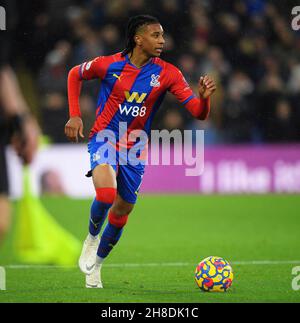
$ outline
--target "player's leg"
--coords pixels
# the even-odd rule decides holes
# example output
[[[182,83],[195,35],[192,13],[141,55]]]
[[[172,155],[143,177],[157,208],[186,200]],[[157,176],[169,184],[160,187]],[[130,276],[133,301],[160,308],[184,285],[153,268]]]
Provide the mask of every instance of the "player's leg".
[[[109,212],[108,222],[103,232],[97,252],[96,264],[93,272],[86,279],[86,287],[102,287],[100,273],[102,264],[116,245],[120,239],[128,219],[128,216],[132,211],[136,202],[139,188],[142,180],[144,169],[143,167],[133,167],[129,165],[120,165],[117,178],[118,195],[112,207]]]
[[[103,261],[109,254],[115,245],[116,245],[120,238],[124,228],[127,222],[129,214],[131,213],[135,205],[126,201],[118,194],[116,199],[112,207],[109,212],[108,218],[108,222],[103,232],[100,243],[97,253],[97,257],[98,263],[102,263]]]
[[[86,276],[86,288],[102,288],[101,274],[101,270],[102,264],[104,260],[110,253],[113,248],[118,242],[122,234],[124,226],[127,224],[128,216],[132,211],[135,205],[124,200],[119,194],[117,197],[112,207],[109,212],[108,222],[103,232],[99,246],[97,252],[96,262],[94,270],[91,274]]]
[[[112,205],[116,197],[117,186],[115,169],[111,165],[103,164],[104,165],[99,165],[93,170],[92,177],[96,195],[91,207],[89,229],[89,234],[95,237],[99,235],[102,226],[106,218],[108,211]]]
[[[116,173],[112,166],[106,164],[95,166],[92,172],[93,181],[96,193],[96,196],[91,206],[90,212],[89,233],[84,243],[81,255],[79,261],[79,266],[82,272],[89,274],[93,271],[96,259],[96,254],[99,244],[99,240],[98,236],[105,220],[108,212],[114,201],[116,196]]]
[[[122,235],[123,229],[127,222],[129,215],[132,211],[136,202],[138,192],[142,179],[144,168],[142,167],[135,167],[128,165],[120,165],[119,168],[117,178],[118,195],[108,215],[108,222],[103,232],[97,254],[97,260],[100,264],[107,257]]]

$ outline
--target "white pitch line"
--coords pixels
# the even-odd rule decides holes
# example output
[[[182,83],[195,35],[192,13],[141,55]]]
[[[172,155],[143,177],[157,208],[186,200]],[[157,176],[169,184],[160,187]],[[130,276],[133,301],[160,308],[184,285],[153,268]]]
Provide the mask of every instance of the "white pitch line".
[[[270,265],[287,264],[299,264],[300,266],[300,260],[281,260],[283,261],[277,260],[259,260],[255,261],[255,260],[253,261],[235,261],[231,262],[231,264],[238,265]]]
[[[105,267],[118,268],[122,268],[127,267],[131,268],[146,267],[174,267],[193,266],[197,265],[196,263],[178,262],[170,263],[130,263],[106,264]],[[292,264],[300,264],[300,260],[254,260],[250,261],[233,261],[229,264],[236,265],[269,265]],[[47,269],[68,268],[77,268],[77,266],[68,266],[46,265],[8,265],[4,268],[11,269]]]

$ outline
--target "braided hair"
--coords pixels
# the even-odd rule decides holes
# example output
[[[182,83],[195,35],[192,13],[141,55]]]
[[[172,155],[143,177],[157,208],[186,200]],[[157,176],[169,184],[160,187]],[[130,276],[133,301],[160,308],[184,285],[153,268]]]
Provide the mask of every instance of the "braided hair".
[[[126,46],[125,48],[122,52],[121,56],[124,56],[129,53],[133,51],[133,50],[136,45],[134,38],[138,29],[142,26],[146,25],[155,24],[159,24],[159,23],[158,19],[152,16],[148,15],[136,15],[138,16],[131,17],[128,23],[126,34]]]

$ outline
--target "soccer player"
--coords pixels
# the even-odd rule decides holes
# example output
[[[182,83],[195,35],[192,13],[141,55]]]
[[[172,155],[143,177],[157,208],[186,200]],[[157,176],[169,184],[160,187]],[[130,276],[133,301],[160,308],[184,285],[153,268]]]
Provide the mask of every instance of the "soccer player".
[[[79,266],[82,272],[86,274],[86,288],[102,288],[101,275],[102,263],[120,239],[124,227],[135,205],[139,188],[141,184],[145,166],[142,162],[137,165],[120,163],[120,150],[123,145],[124,136],[119,133],[119,122],[126,122],[128,136],[132,130],[142,130],[149,134],[152,120],[162,101],[167,91],[171,92],[190,112],[195,118],[203,120],[207,118],[210,110],[210,97],[216,88],[214,81],[208,76],[200,77],[198,86],[199,98],[193,93],[179,69],[159,58],[163,50],[164,42],[163,29],[157,18],[146,15],[140,15],[130,18],[127,29],[126,48],[121,52],[108,56],[100,56],[89,62],[84,63],[71,69],[68,79],[68,94],[70,118],[65,127],[65,133],[69,140],[77,142],[78,136],[83,137],[83,125],[80,111],[79,98],[82,81],[98,78],[102,80],[96,114],[96,120],[90,133],[88,147],[90,155],[91,170],[89,173],[92,177],[96,195],[90,209],[89,233],[84,243],[79,262]],[[116,142],[108,140],[115,151],[116,162],[108,160],[104,153],[99,153],[104,142],[97,139],[99,134],[105,130],[115,134]],[[108,213],[108,222],[99,240],[98,236]],[[126,147],[130,148],[133,144],[129,141]]]

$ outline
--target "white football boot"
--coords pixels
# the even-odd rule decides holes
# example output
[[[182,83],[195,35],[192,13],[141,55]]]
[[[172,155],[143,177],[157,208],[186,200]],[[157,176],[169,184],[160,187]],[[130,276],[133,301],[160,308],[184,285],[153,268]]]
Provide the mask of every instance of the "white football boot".
[[[96,261],[96,257],[97,251],[100,241],[98,237],[95,239],[91,238],[89,234],[88,236],[84,242],[80,258],[79,259],[79,267],[82,272],[87,275],[91,274],[94,269]]]
[[[101,270],[102,264],[96,264],[91,274],[87,275],[86,276],[86,288],[103,288],[102,282],[101,279]]]

